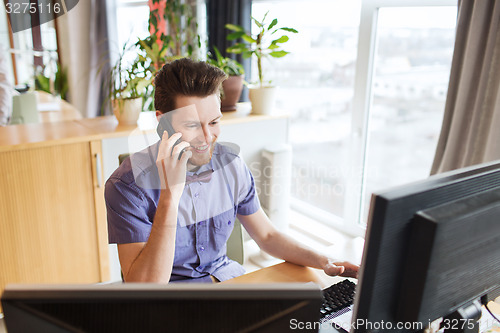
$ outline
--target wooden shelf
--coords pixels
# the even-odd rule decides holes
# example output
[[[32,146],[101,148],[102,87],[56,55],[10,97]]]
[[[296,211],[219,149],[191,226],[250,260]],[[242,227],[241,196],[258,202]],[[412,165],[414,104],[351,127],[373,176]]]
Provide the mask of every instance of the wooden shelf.
[[[138,129],[142,131],[151,132],[155,130],[157,125],[157,121],[154,112],[142,112],[137,125],[130,125],[128,126],[120,125],[114,116],[107,116],[61,122],[33,124],[28,124],[8,126],[0,128],[0,152],[26,149],[31,148],[73,143],[109,138],[126,136]],[[269,119],[285,118],[287,115],[250,115],[245,109],[232,112],[224,112],[221,120],[221,124],[233,124],[258,121]]]

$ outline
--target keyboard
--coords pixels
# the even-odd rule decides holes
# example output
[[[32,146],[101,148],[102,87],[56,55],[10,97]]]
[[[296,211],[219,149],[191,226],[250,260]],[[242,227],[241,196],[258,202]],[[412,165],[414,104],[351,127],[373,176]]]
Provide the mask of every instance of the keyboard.
[[[346,279],[331,286],[327,288],[322,290],[323,298],[323,303],[321,307],[320,312],[321,319],[326,319],[326,317],[332,317],[329,315],[338,313],[347,308],[350,308],[353,303],[355,292],[356,284],[351,281]]]

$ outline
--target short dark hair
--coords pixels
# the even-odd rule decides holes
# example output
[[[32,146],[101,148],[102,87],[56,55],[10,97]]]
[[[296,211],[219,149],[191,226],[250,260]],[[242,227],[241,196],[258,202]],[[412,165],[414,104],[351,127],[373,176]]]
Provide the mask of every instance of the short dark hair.
[[[187,58],[182,58],[166,64],[159,70],[154,80],[155,89],[154,96],[154,105],[156,110],[165,113],[176,109],[175,100],[176,96],[189,96],[204,97],[218,93],[219,95],[222,83],[228,77],[222,70],[203,61],[197,61]]]

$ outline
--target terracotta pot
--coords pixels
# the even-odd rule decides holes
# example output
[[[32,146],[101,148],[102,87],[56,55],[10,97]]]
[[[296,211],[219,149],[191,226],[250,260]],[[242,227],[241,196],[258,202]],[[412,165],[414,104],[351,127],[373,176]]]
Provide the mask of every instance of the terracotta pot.
[[[253,87],[249,87],[249,98],[251,102],[252,108],[251,114],[270,115],[274,107],[276,90],[278,88],[274,86],[255,86]]]
[[[112,101],[113,112],[119,123],[125,125],[133,125],[137,124],[137,121],[142,110],[142,97],[132,99],[116,99]]]
[[[221,111],[232,111],[236,110],[236,103],[238,102],[242,92],[243,86],[243,75],[241,76],[229,76],[222,84],[223,90],[223,94],[221,102]]]

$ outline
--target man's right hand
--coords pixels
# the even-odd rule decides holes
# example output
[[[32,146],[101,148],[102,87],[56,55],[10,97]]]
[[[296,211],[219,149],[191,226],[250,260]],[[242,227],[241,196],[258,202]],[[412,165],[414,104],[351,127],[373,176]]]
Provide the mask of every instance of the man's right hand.
[[[182,134],[180,133],[175,133],[169,139],[169,135],[166,130],[163,134],[159,149],[156,163],[161,184],[161,189],[169,191],[174,200],[179,201],[184,189],[186,179],[187,163],[188,159],[192,156],[192,152],[185,149],[191,145],[187,142],[183,141],[176,145],[177,140],[181,138]],[[180,159],[179,158],[179,154],[184,150]]]

